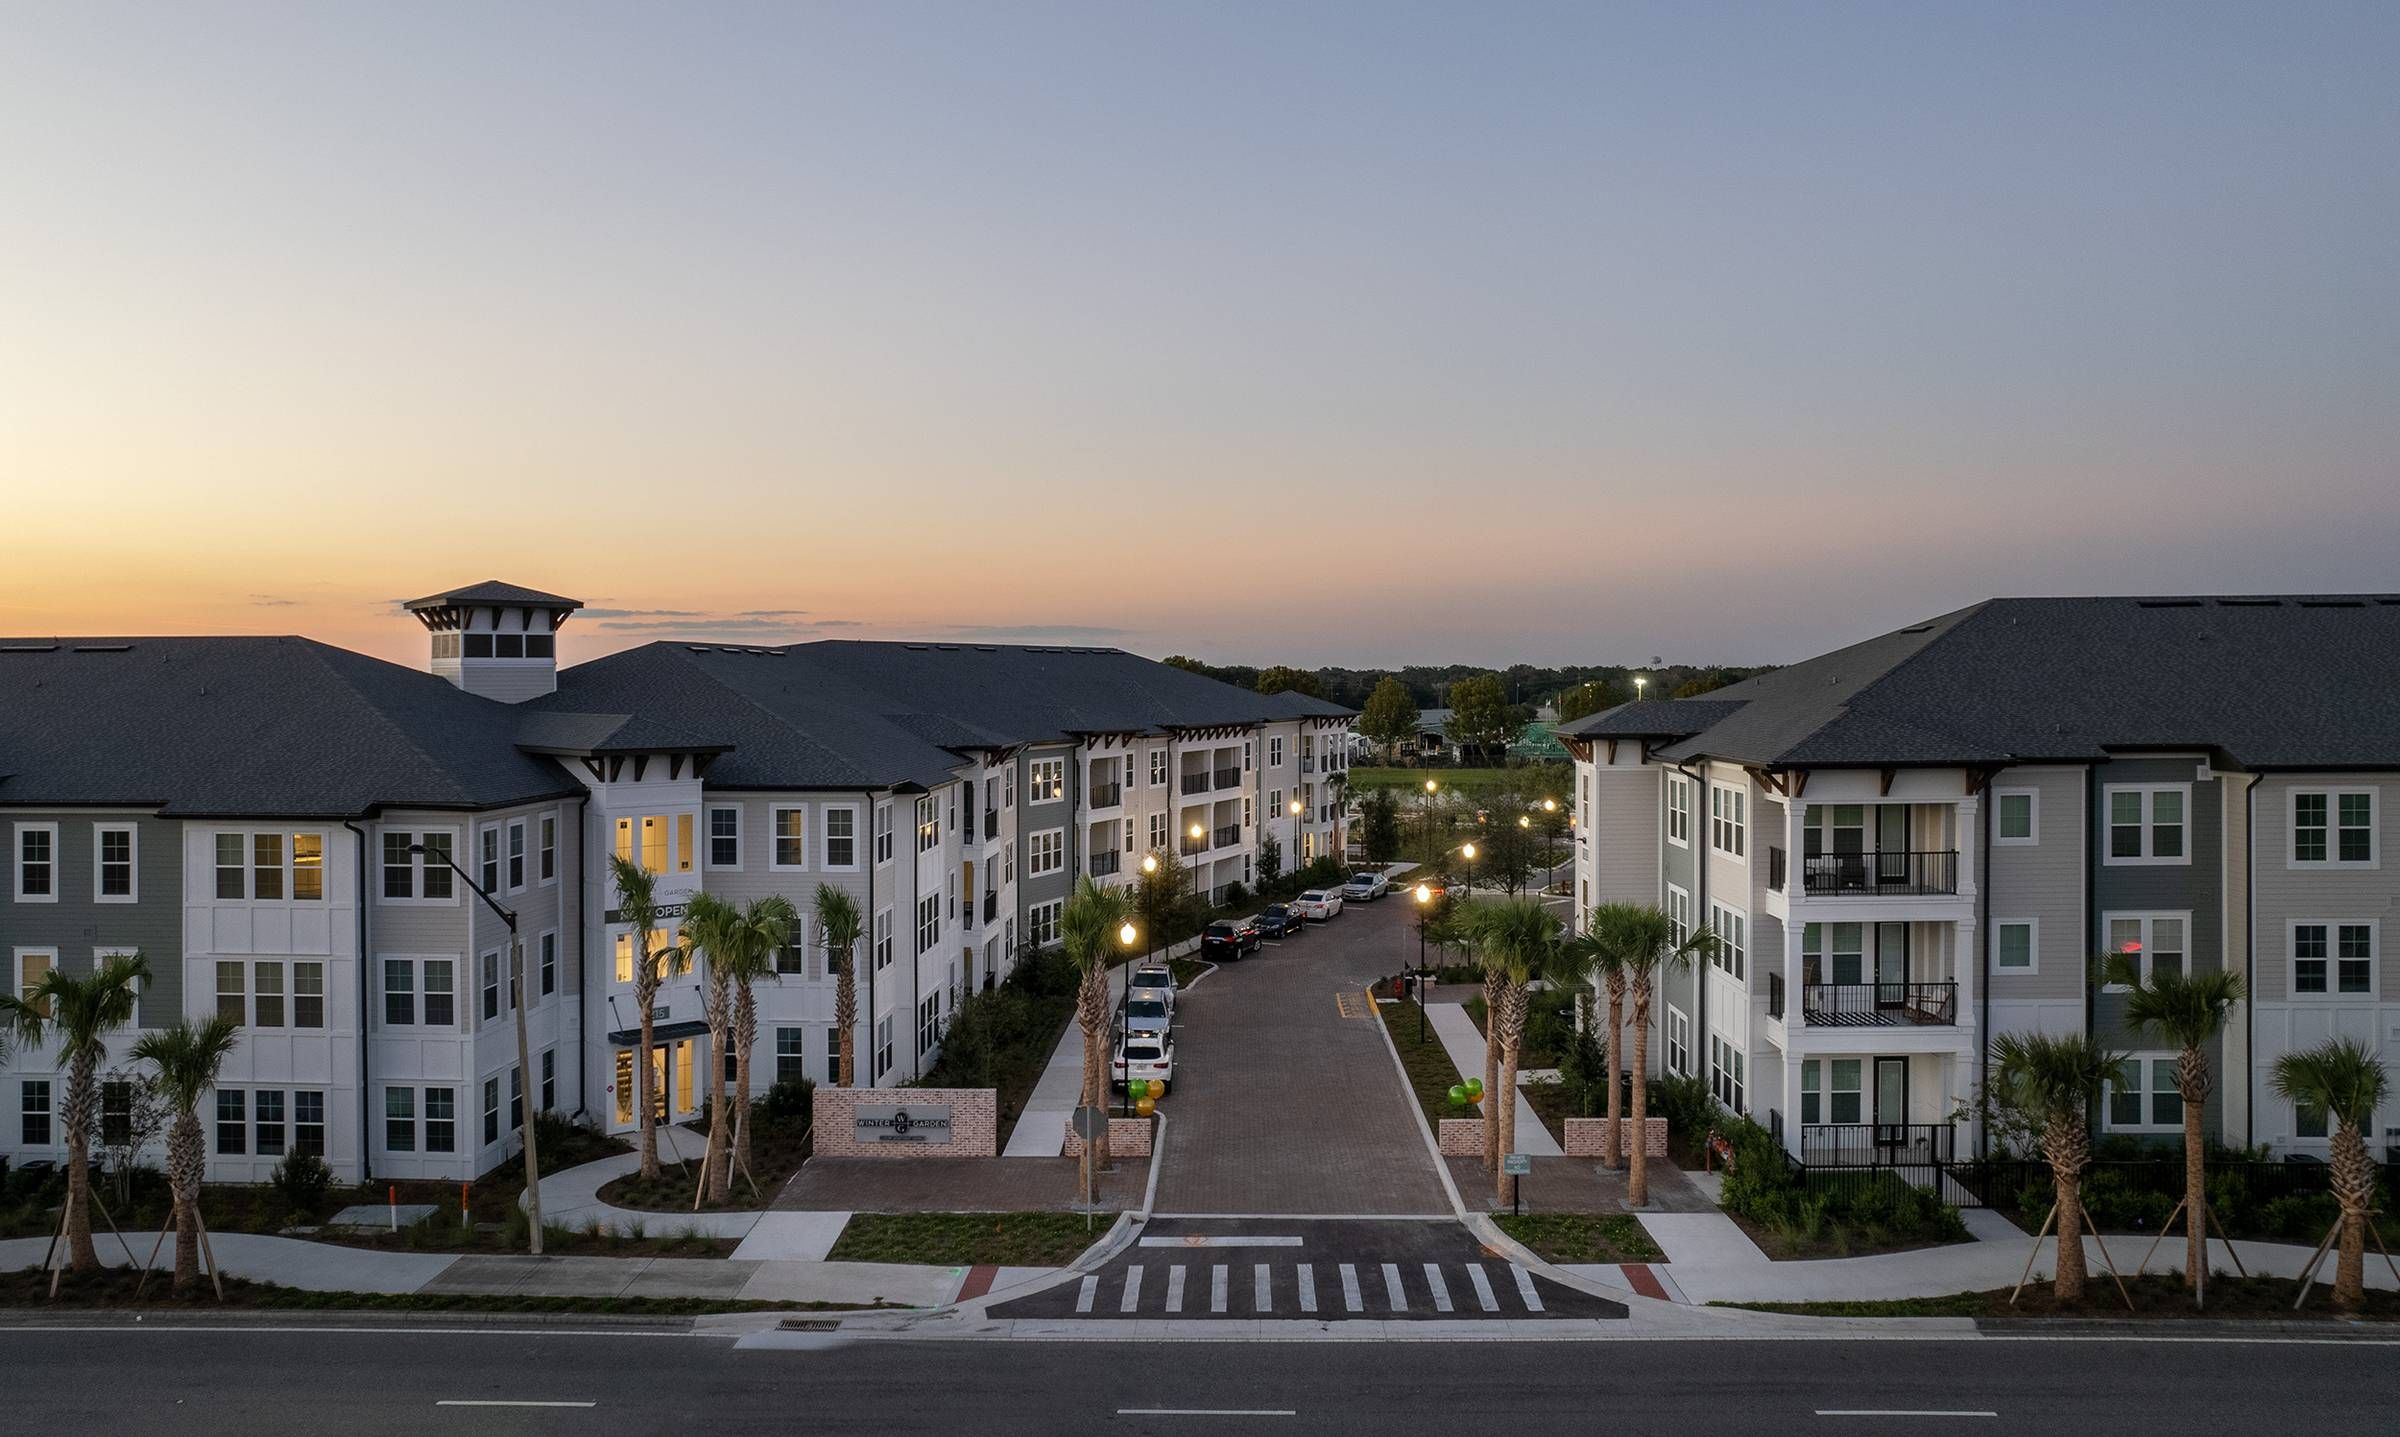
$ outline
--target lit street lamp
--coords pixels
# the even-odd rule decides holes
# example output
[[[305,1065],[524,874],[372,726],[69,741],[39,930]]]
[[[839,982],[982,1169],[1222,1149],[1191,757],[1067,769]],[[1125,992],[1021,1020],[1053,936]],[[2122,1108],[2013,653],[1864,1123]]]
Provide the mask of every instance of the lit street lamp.
[[[1127,1037],[1126,1028],[1129,1006],[1131,980],[1130,951],[1138,936],[1136,925],[1129,920],[1121,924],[1117,935],[1127,961],[1120,966],[1123,973],[1120,996],[1120,1011],[1116,1028],[1116,1042],[1120,1052]],[[1155,869],[1155,859],[1145,856],[1145,867]],[[1127,1067],[1129,1081],[1126,1090],[1130,1104],[1130,1063]]]
[[[1420,947],[1417,984],[1415,994],[1420,1020],[1419,1044],[1423,1044],[1426,1038],[1424,989],[1427,975],[1426,952],[1426,928],[1430,913],[1429,907],[1432,897],[1430,885],[1420,882],[1414,890],[1414,897],[1419,906],[1419,927]]]

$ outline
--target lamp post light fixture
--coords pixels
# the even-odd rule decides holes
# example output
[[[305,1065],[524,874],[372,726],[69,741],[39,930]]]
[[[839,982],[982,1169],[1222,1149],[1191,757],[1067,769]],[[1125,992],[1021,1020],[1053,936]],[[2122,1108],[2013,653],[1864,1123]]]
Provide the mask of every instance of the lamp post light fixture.
[[[542,1256],[543,1228],[535,1116],[537,1085],[531,1069],[525,1010],[524,953],[517,912],[500,904],[444,852],[437,852],[420,843],[408,845],[408,853],[443,863],[501,919],[509,932],[510,993],[514,1007],[520,1118],[522,1129],[526,1182],[525,1197],[529,1218],[529,1253]],[[721,1054],[711,1056],[721,1063]]]
[[[1191,866],[1193,893],[1196,902],[1202,901],[1200,883],[1201,854],[1205,851],[1200,845],[1205,841],[1207,831],[1202,824],[1194,823],[1189,827],[1188,835],[1194,842],[1193,862]]]
[[[1414,888],[1414,897],[1419,906],[1419,930],[1420,946],[1417,985],[1415,995],[1420,1021],[1419,1044],[1423,1044],[1426,1039],[1424,990],[1427,975],[1426,954],[1426,926],[1429,918],[1432,893],[1430,885],[1421,882]]]
[[[1139,934],[1134,923],[1129,920],[1121,924],[1117,934],[1127,962],[1122,965],[1123,977],[1120,994],[1120,1011],[1116,1028],[1116,1045],[1121,1049],[1127,1037],[1126,1026],[1129,1010],[1131,978],[1130,952]],[[1128,1061],[1127,1108],[1126,1115],[1130,1115],[1130,1064]],[[1146,859],[1146,866],[1155,867],[1154,860]]]
[[[1646,676],[1637,675],[1633,680],[1637,691],[1637,702],[1642,701],[1644,690],[1648,681]]]

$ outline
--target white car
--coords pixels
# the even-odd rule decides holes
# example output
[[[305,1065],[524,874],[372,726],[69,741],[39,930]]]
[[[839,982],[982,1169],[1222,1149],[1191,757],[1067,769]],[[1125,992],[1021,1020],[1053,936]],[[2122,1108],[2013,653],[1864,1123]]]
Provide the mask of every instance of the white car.
[[[1306,919],[1320,922],[1328,920],[1342,911],[1343,898],[1339,889],[1311,889],[1300,893],[1291,905]]]
[[[1160,1084],[1162,1093],[1171,1089],[1173,1061],[1173,1041],[1171,1035],[1136,1034],[1119,1041],[1113,1054],[1111,1080],[1113,1089],[1123,1089],[1130,1079],[1139,1079]]]
[[[1171,1003],[1155,992],[1136,990],[1125,1004],[1123,1027],[1125,1032],[1137,1038],[1168,1033],[1173,1025]]]
[[[1352,874],[1342,886],[1342,894],[1346,899],[1365,902],[1381,898],[1390,890],[1389,882],[1380,871],[1362,870]]]

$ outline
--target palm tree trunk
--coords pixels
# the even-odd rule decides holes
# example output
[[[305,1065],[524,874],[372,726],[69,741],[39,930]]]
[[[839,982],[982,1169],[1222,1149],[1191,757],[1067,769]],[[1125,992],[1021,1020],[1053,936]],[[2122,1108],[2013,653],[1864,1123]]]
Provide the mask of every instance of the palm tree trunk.
[[[178,1114],[169,1137],[168,1167],[176,1235],[172,1291],[181,1296],[195,1289],[200,1279],[198,1193],[204,1161],[201,1129],[196,1114],[187,1108]]]
[[[2057,1255],[2055,1266],[2054,1297],[2063,1304],[2081,1302],[2088,1273],[2082,1244],[2083,1226],[2080,1199],[2080,1177],[2088,1155],[2089,1137],[2080,1115],[2068,1120],[2053,1120],[2044,1132],[2043,1145],[2053,1173],[2056,1208]]]
[[[1630,1079],[1630,1110],[1627,1135],[1627,1202],[1629,1207],[1639,1208],[1647,1205],[1646,1097],[1647,1031],[1651,997],[1646,977],[1634,986],[1632,996],[1631,1028],[1632,1056]]]
[[[2362,1135],[2358,1129],[2342,1122],[2336,1129],[2330,1148],[2332,1188],[2342,1210],[2333,1298],[2338,1309],[2355,1312],[2364,1305],[2364,1249],[2374,1186],[2373,1170]]]
[[[734,1133],[739,1164],[745,1172],[751,1171],[753,1150],[751,1133],[753,1057],[757,1028],[754,990],[747,979],[738,984],[735,1003],[736,1080]]]
[[[2178,1059],[2177,1082],[2181,1097],[2186,1193],[2186,1287],[2198,1293],[2207,1263],[2205,1153],[2202,1126],[2203,1109],[2210,1089],[2205,1054],[2197,1049],[2185,1049]]]
[[[96,1077],[97,1054],[88,1050],[77,1053],[70,1065],[62,1116],[66,1132],[68,1155],[68,1190],[66,1199],[65,1230],[69,1270],[78,1273],[96,1270],[99,1264],[91,1233],[90,1216],[89,1143]]]
[[[836,995],[835,1012],[838,1052],[838,1086],[846,1088],[856,1086],[855,1061],[855,1031],[858,1017],[855,975],[849,953],[845,952],[842,957]]]
[[[1608,1018],[1609,1028],[1604,1054],[1608,1088],[1606,1104],[1607,1127],[1604,1139],[1603,1164],[1612,1170],[1622,1165],[1624,1148],[1623,1127],[1623,1084],[1620,1078],[1625,991],[1622,975],[1611,973],[1608,977]]]
[[[653,1064],[654,1034],[654,995],[637,993],[640,1037],[636,1068],[637,1092],[638,1096],[636,1118],[639,1132],[640,1176],[655,1181],[660,1175],[657,1136],[654,1120],[655,1101]]]
[[[1500,1083],[1496,1096],[1487,1096],[1487,1103],[1494,1106],[1493,1118],[1499,1127],[1499,1146],[1503,1153],[1515,1151],[1516,1127],[1516,1078],[1519,1066],[1527,994],[1522,985],[1511,982],[1503,994],[1503,1009],[1496,1019],[1502,1053],[1499,1074]],[[1495,1199],[1506,1201],[1510,1180],[1506,1174],[1495,1170]]]
[[[1496,1106],[1499,1100],[1499,1046],[1498,1037],[1502,984],[1497,971],[1487,967],[1483,979],[1485,1047],[1483,1122],[1484,1144],[1484,1165],[1487,1172],[1497,1174],[1500,1166],[1500,1133]]]
[[[705,1164],[710,1201],[723,1202],[731,1197],[731,1136],[728,1126],[729,1113],[724,1075],[724,1058],[730,1043],[730,984],[716,976],[716,966],[712,956],[709,992],[705,1003],[711,1024],[708,1075],[710,1126]]]
[[[1109,1009],[1108,970],[1104,964],[1093,963],[1084,970],[1078,992],[1078,1020],[1084,1036],[1084,1105],[1105,1110],[1109,1080],[1106,1025]],[[1109,1161],[1108,1131],[1104,1124],[1097,1140],[1089,1144],[1091,1168],[1095,1173]]]

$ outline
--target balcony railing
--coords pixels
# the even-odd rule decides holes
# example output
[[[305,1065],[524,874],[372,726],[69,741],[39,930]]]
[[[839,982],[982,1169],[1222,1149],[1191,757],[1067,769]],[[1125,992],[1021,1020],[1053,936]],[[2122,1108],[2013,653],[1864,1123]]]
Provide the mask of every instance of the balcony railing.
[[[1210,788],[1210,775],[1204,772],[1182,774],[1181,779],[1181,792],[1186,795],[1206,794]]]
[[[1298,771],[1304,773],[1312,773],[1316,771],[1317,765],[1316,758],[1309,756],[1303,756],[1298,759]]]
[[[999,814],[997,810],[986,810],[983,817],[983,837],[987,840],[996,840],[1000,835]]]
[[[1091,855],[1088,867],[1089,873],[1095,877],[1116,875],[1121,870],[1122,854],[1117,850],[1112,848],[1095,852]]]
[[[1781,1020],[1785,1015],[1786,989],[1784,974],[1771,971],[1768,975],[1767,993],[1768,1003],[1768,1017]]]
[[[1114,808],[1120,805],[1122,796],[1121,784],[1112,783],[1087,788],[1087,801],[1090,808],[1095,810]]]
[[[1802,859],[1804,892],[1811,897],[1940,895],[1957,893],[1957,850],[1813,854]]]
[[[1844,1167],[1883,1167],[1946,1164],[1953,1160],[1954,1130],[1950,1124],[1807,1124],[1801,1128],[1801,1161],[1811,1166]]]
[[[1241,781],[1241,770],[1237,768],[1219,768],[1214,771],[1214,787],[1220,790],[1237,787]]]
[[[1241,829],[1238,824],[1214,829],[1213,839],[1215,847],[1220,849],[1238,846],[1241,840]]]
[[[1195,856],[1207,851],[1209,841],[1205,838],[1194,839],[1187,834],[1180,838],[1178,844],[1178,852],[1185,857]]]
[[[1803,988],[1803,1016],[1808,1026],[1875,1027],[1950,1025],[1957,1021],[1957,986],[1955,982],[1893,982],[1844,985],[1808,985]]]
[[[1768,890],[1775,892],[1785,892],[1788,880],[1788,859],[1787,850],[1780,846],[1770,846],[1768,851],[1769,865]]]

